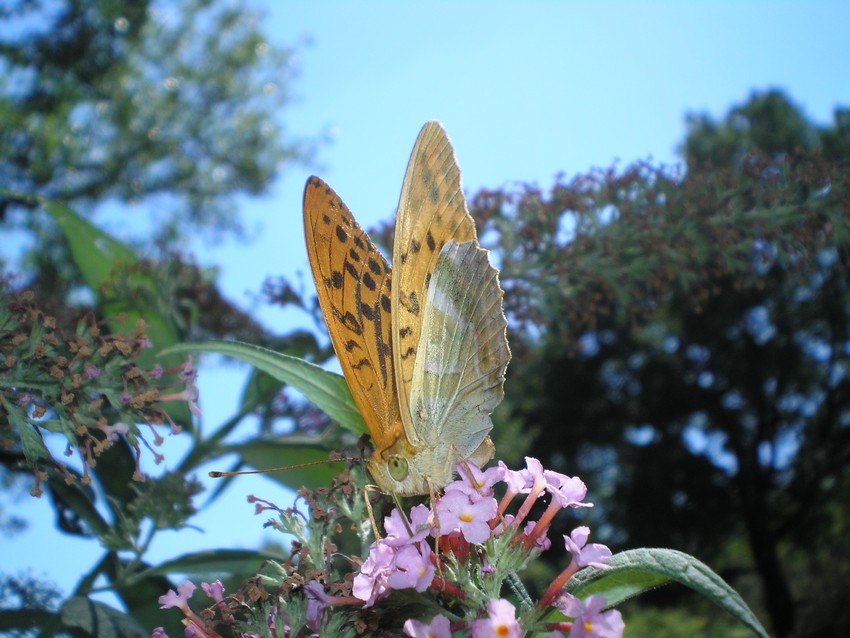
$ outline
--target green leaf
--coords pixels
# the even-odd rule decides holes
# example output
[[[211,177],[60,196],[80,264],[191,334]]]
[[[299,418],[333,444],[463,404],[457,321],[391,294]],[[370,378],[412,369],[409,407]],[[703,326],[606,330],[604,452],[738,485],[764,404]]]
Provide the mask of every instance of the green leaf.
[[[39,461],[45,460],[51,458],[50,454],[45,445],[42,437],[39,433],[35,425],[30,422],[23,412],[13,405],[7,402],[3,407],[8,413],[9,419],[15,427],[18,432],[21,441],[21,445],[28,464],[32,467],[37,467]]]
[[[280,381],[257,369],[249,378],[244,387],[240,405],[242,409],[253,409],[259,405],[266,404],[280,391],[284,384]],[[290,333],[281,340],[280,347],[276,347],[276,351],[282,352],[288,355],[304,359],[307,355],[315,355],[320,351],[315,338],[311,333],[301,330],[297,330]]]
[[[52,495],[56,503],[57,509],[62,508],[58,511],[71,511],[84,523],[87,530],[96,535],[101,536],[109,531],[110,526],[98,510],[95,504],[95,495],[91,487],[83,485],[79,480],[69,484],[57,474],[51,474],[48,479]]]
[[[0,609],[0,635],[43,635],[41,630],[51,627],[58,626],[59,622],[57,615],[42,609]],[[35,630],[31,634],[26,630]]]
[[[80,630],[86,635],[98,638],[142,638],[150,635],[150,630],[146,631],[134,618],[122,612],[103,604],[88,599],[84,597],[73,597],[66,602],[61,611],[61,617],[64,625],[69,628]]]
[[[268,374],[257,369],[255,369],[250,376],[244,387],[240,404],[241,408],[254,407],[267,403],[273,399],[282,388],[284,383]]]
[[[165,350],[160,354],[170,354],[180,352],[212,352],[240,359],[267,373],[279,381],[289,384],[298,389],[309,400],[343,427],[358,435],[367,432],[366,426],[355,404],[344,378],[340,375],[329,372],[316,365],[294,357],[249,344],[232,341],[208,341],[210,342],[180,344]]]
[[[117,240],[78,215],[70,208],[56,201],[40,198],[39,202],[46,212],[50,214],[62,231],[70,248],[72,257],[80,271],[87,286],[96,294],[106,316],[110,330],[114,332],[132,331],[140,318],[147,323],[146,334],[157,349],[161,349],[179,343],[179,330],[166,311],[158,309],[157,304],[125,298],[103,297],[103,286],[120,270],[139,264],[140,258],[130,246]],[[145,290],[149,298],[161,299],[160,287],[152,276],[141,272],[134,272],[131,277],[133,285]],[[170,403],[165,407],[176,422],[187,426],[191,424],[191,417],[187,405],[180,403]],[[143,368],[153,366],[155,356],[153,351],[142,352],[137,362]],[[179,357],[171,357],[163,365],[168,368],[180,365]],[[113,318],[122,313],[126,315],[125,323],[121,323]]]
[[[566,590],[582,599],[597,593],[605,596],[609,607],[645,591],[673,581],[679,582],[705,596],[748,627],[756,634],[764,638],[768,638],[768,634],[743,600],[723,579],[702,562],[687,554],[670,549],[642,548],[615,554],[608,563],[609,569],[602,570],[590,568],[581,571],[571,578]]]
[[[144,576],[157,575],[164,575],[176,573],[187,576],[198,575],[220,574],[224,573],[233,575],[246,577],[256,574],[264,560],[285,561],[286,557],[275,553],[252,550],[230,550],[218,549],[186,554],[159,565],[144,572]]]
[[[108,235],[78,215],[68,207],[53,200],[41,200],[44,210],[50,214],[63,232],[71,250],[72,256],[86,283],[97,294],[101,285],[108,281],[116,264],[130,265],[138,263],[139,258],[131,248]]]

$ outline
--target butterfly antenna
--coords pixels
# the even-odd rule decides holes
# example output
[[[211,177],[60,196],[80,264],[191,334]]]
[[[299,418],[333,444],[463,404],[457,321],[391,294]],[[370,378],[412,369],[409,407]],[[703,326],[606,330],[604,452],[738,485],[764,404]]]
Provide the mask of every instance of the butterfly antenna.
[[[242,475],[265,474],[293,470],[316,466],[325,464],[352,461],[360,461],[360,459],[355,457],[342,457],[337,459],[330,459],[310,462],[283,467],[266,469],[229,471],[211,471],[207,474],[212,478],[221,478]]]

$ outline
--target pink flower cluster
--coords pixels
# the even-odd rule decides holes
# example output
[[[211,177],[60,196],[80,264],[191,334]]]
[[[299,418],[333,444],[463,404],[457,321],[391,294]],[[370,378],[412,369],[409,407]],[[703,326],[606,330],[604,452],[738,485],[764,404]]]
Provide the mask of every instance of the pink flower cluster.
[[[570,577],[585,566],[604,569],[612,554],[606,546],[588,542],[590,530],[586,527],[575,528],[563,541],[572,558],[569,565],[556,577],[535,607],[520,619],[510,601],[492,597],[484,591],[499,591],[503,578],[552,544],[546,535],[555,514],[562,509],[593,506],[585,501],[586,487],[580,479],[543,469],[538,460],[527,457],[525,470],[511,471],[503,463],[483,471],[469,463],[460,467],[461,479],[447,486],[443,495],[429,507],[417,504],[407,515],[395,508],[384,521],[385,537],[371,544],[368,556],[352,581],[351,596],[330,596],[320,581],[311,579],[302,585],[305,603],[303,620],[309,630],[320,636],[329,611],[344,606],[372,607],[394,590],[411,589],[421,593],[431,588],[462,604],[452,607],[460,616],[435,615],[428,624],[411,618],[404,623],[404,634],[411,637],[450,638],[453,632],[466,631],[472,638],[521,637],[525,631],[548,631],[551,638],[621,638],[624,626],[619,611],[605,610],[606,602],[600,595],[581,600],[564,591]],[[189,609],[188,600],[195,588],[189,581],[159,599],[163,607],[178,607],[185,612],[186,635],[192,638],[215,638],[202,619]],[[527,520],[534,502],[547,493],[551,500],[539,520]],[[566,622],[542,622],[543,615],[554,607],[573,620]],[[201,586],[219,604],[223,598],[220,584]],[[501,482],[507,486],[505,495],[497,502],[493,486]],[[517,496],[524,496],[515,514],[507,514],[507,509]],[[289,635],[288,618],[284,609],[274,613],[284,615],[284,635]],[[166,638],[160,628],[154,632],[154,638]]]
[[[516,618],[515,607],[508,601],[501,599],[493,599],[488,602],[487,609],[488,617],[476,620],[471,623],[471,634],[473,638],[521,638],[523,633]],[[405,634],[414,638],[452,638],[450,621],[444,615],[436,615],[429,624],[410,619],[404,625]]]
[[[184,613],[185,617],[182,622],[185,627],[184,632],[186,638],[220,638],[220,634],[209,629],[205,620],[190,609],[189,600],[197,587],[191,581],[187,580],[177,587],[177,592],[170,590],[158,599],[161,609],[178,608]],[[207,583],[201,583],[202,590],[217,604],[221,604],[223,600],[224,588],[219,580],[211,584]],[[169,638],[162,627],[158,627],[152,631],[152,638]]]
[[[429,509],[423,505],[418,505],[411,511],[409,520],[404,520],[401,514],[396,508],[385,521],[386,538],[372,544],[368,558],[361,567],[360,573],[355,577],[352,588],[352,594],[357,598],[366,602],[365,607],[372,606],[378,599],[387,595],[393,589],[412,588],[419,592],[423,592],[432,584],[435,574],[435,567],[432,561],[432,552],[425,539],[431,532],[430,513]]]
[[[466,563],[474,546],[510,531],[515,534],[513,546],[521,545],[526,552],[546,550],[551,544],[546,533],[555,514],[565,508],[592,507],[591,503],[585,503],[586,487],[580,479],[544,469],[537,459],[526,458],[527,468],[517,471],[508,469],[503,463],[483,471],[471,464],[460,466],[461,479],[447,486],[444,495],[437,500],[433,510],[421,505],[414,507],[408,519],[396,509],[385,521],[386,538],[373,542],[368,556],[354,580],[352,594],[370,607],[394,589],[414,588],[421,593],[430,587],[459,598],[465,597],[462,588],[443,579],[436,569],[438,557],[427,542],[428,537],[433,537],[444,554],[452,553],[460,563]],[[563,539],[572,556],[571,564],[556,578],[538,605],[542,609],[559,605],[566,600],[563,587],[574,573],[587,565],[603,569],[612,552],[605,545],[587,543],[590,530],[586,527],[579,527]],[[584,608],[578,599],[572,599],[569,616],[573,617],[571,636],[618,636],[623,633],[608,629],[622,624],[618,611],[603,612],[597,601]],[[488,615],[471,622],[469,626],[473,638],[493,636],[521,636],[522,632],[512,604],[506,600],[491,599],[487,607]],[[451,636],[450,620],[438,614],[428,625],[412,619],[404,625],[407,636]],[[549,494],[552,501],[538,521],[526,521],[532,506],[543,494]],[[515,516],[506,513],[506,509],[518,495],[526,495]],[[507,484],[507,492],[498,503],[494,496],[494,485],[499,482]],[[484,559],[482,575],[495,570]],[[600,618],[613,620],[601,622]]]

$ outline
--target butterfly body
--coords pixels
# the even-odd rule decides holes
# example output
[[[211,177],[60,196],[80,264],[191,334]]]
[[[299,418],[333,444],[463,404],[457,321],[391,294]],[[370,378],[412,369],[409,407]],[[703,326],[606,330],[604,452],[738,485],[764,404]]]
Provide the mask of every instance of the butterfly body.
[[[375,451],[367,466],[373,479],[384,492],[406,495],[433,493],[451,481],[459,463],[468,459],[480,466],[494,455],[488,434],[493,425],[489,415],[502,399],[504,374],[510,356],[505,335],[506,327],[497,272],[489,263],[487,251],[478,246],[474,224],[467,210],[453,150],[440,124],[430,121],[420,132],[405,176],[396,222],[392,269],[332,189],[315,176],[308,180],[304,197],[305,232],[311,266],[321,306],[345,376],[374,441]]]

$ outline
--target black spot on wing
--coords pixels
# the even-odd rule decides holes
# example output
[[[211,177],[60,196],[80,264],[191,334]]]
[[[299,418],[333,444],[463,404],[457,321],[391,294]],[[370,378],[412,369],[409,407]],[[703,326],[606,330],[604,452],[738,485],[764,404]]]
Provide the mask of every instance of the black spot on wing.
[[[334,309],[334,313],[339,321],[343,324],[344,327],[358,335],[362,335],[363,331],[363,326],[355,315],[348,310],[344,313],[340,313]]]
[[[359,273],[355,268],[350,262],[346,260],[343,265],[345,272],[357,281],[359,281],[360,277]]]
[[[370,270],[376,275],[380,276],[383,272],[381,266],[377,260],[371,257],[368,260],[367,264]]]
[[[371,291],[375,291],[377,284],[375,280],[369,272],[365,272],[362,278],[362,283],[367,289]]]
[[[368,367],[371,368],[372,366],[371,362],[367,358],[363,358],[356,363],[352,364],[352,368],[357,369],[364,367]]]
[[[421,178],[423,185],[430,187],[434,186],[434,173],[431,169],[426,166],[422,168]]]
[[[348,236],[345,230],[339,225],[337,225],[335,232],[338,240],[344,244],[347,240]]]
[[[344,349],[348,352],[352,352],[355,348],[359,348],[361,347],[359,342],[355,340],[348,340],[344,345]]]

